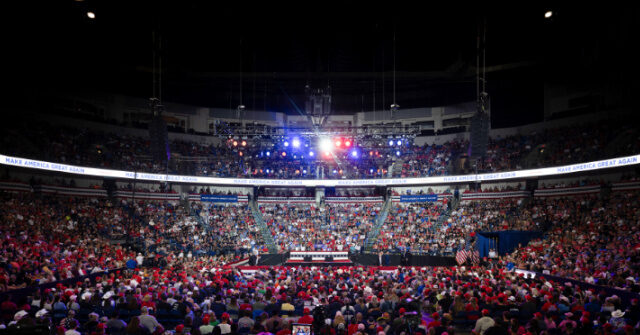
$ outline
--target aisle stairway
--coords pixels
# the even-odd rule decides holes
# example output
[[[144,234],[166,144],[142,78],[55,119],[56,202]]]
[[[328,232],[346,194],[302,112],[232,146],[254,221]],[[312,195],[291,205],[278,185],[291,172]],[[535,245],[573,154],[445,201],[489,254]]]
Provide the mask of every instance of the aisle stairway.
[[[379,234],[385,222],[389,212],[391,208],[391,197],[389,196],[385,202],[382,209],[376,218],[375,223],[371,231],[367,235],[365,242],[365,252],[373,252],[373,249],[372,249],[376,242]]]
[[[261,233],[267,247],[269,251],[269,253],[274,254],[278,252],[278,250],[271,233],[265,222],[259,209],[256,201],[252,198],[249,202],[249,206],[253,215],[255,222],[259,229]]]

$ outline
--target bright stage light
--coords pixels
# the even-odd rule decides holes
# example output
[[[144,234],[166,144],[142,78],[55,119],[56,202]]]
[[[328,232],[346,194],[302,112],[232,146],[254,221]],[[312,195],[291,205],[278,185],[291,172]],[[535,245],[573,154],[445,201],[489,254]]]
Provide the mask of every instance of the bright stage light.
[[[309,154],[310,157],[314,157],[314,152],[312,151],[310,151]]]
[[[325,138],[320,141],[320,149],[325,152],[329,152],[332,151],[333,147],[332,141],[329,139]]]
[[[285,157],[286,157],[287,153],[286,155],[286,152],[282,152],[282,156]]]
[[[355,158],[359,157],[358,156],[358,152],[355,150],[354,149],[351,153],[351,156]]]
[[[392,140],[390,140],[388,144],[390,145],[388,146],[393,146],[394,145],[394,141]]]
[[[339,148],[340,146],[341,148],[342,143],[343,142],[339,139],[335,141],[335,146]]]
[[[296,148],[300,147],[300,140],[296,138],[294,140],[293,138],[292,144],[294,148]]]
[[[402,141],[400,140],[398,140],[397,143],[398,146],[401,146],[402,145]]]
[[[401,152],[400,151],[396,151],[396,155],[399,156],[401,155]]]
[[[268,150],[266,153],[267,158],[268,157],[270,156],[270,152]]]
[[[346,148],[347,147],[350,147],[351,145],[352,144],[350,140],[345,140],[344,144]]]
[[[551,18],[553,16],[553,12],[551,11],[546,11],[544,17],[547,18]]]
[[[238,144],[238,142],[237,141],[233,141],[233,145],[235,148]]]
[[[285,147],[288,147],[289,146],[289,142],[287,141],[285,141],[284,144]]]

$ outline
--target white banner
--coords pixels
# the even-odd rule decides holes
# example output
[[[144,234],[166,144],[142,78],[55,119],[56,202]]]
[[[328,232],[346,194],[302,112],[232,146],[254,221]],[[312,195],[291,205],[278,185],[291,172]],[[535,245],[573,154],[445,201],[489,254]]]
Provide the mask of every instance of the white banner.
[[[563,166],[525,170],[494,173],[416,178],[365,179],[351,180],[334,179],[326,180],[295,180],[227,178],[139,173],[135,172],[83,167],[8,156],[0,154],[0,164],[12,166],[90,176],[109,177],[124,179],[132,179],[150,181],[165,181],[177,183],[204,184],[238,186],[303,186],[308,187],[367,186],[414,185],[447,184],[480,181],[492,181],[568,174],[572,173],[636,165],[640,163],[640,154],[631,156]]]

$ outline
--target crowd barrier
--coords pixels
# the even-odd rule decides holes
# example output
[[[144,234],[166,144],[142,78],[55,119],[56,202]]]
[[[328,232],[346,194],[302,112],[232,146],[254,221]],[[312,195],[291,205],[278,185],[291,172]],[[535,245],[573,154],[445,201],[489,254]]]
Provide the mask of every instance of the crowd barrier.
[[[380,196],[381,197],[326,197],[325,200],[326,203],[336,204],[347,203],[380,203],[384,202],[384,198]]]
[[[519,198],[528,198],[532,194],[528,191],[522,190],[517,191],[492,192],[469,192],[461,194],[461,201],[470,200],[485,200],[496,199]]]
[[[624,191],[639,190],[640,188],[640,181],[626,181],[628,182],[624,182],[614,183],[612,185],[612,191]]]
[[[278,203],[299,204],[314,204],[317,200],[313,197],[258,197],[257,200],[258,203]]]
[[[534,193],[534,197],[553,197],[574,195],[600,193],[601,189],[601,185],[590,185],[588,186],[572,187],[554,188],[540,189],[536,189]]]

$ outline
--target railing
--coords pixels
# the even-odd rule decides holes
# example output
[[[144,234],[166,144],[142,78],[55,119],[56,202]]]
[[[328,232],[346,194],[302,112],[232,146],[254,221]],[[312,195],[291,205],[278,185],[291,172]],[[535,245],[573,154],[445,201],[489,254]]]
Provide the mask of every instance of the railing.
[[[391,202],[391,197],[387,197],[383,207],[376,218],[374,227],[372,229],[369,233],[366,240],[364,248],[367,251],[372,253],[373,247],[377,241],[380,232],[385,222],[389,212],[391,206],[392,200]]]
[[[249,201],[249,205],[256,224],[259,228],[264,241],[270,253],[277,253],[278,251],[274,241],[273,237],[262,216],[259,210],[256,202],[253,196]]]

